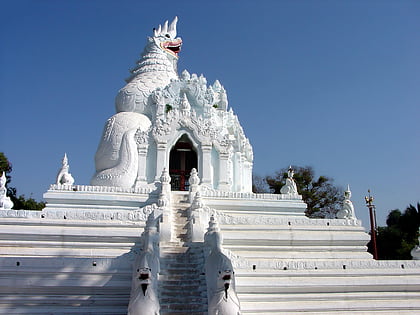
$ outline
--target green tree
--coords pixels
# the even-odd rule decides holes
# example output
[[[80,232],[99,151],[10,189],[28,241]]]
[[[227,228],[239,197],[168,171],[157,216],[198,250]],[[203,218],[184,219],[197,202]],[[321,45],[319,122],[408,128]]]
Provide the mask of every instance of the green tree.
[[[379,259],[387,260],[404,259],[412,259],[410,252],[417,245],[418,241],[420,222],[420,204],[418,202],[416,207],[410,204],[403,213],[398,208],[389,212],[386,222],[387,226],[385,227],[378,227],[377,236],[377,247]],[[369,243],[368,247],[370,252],[372,252],[371,244]]]
[[[10,186],[11,178],[10,174],[12,171],[12,164],[8,160],[4,153],[0,151],[0,175],[4,173],[6,174],[7,182],[6,180],[7,195],[11,200],[14,204],[13,209],[23,209],[38,210],[42,210],[45,206],[45,202],[38,202],[31,197],[27,198],[23,195],[17,196],[17,192],[16,188]]]
[[[312,167],[308,166],[304,167],[293,166],[294,172],[295,172],[294,177],[298,190],[299,194],[301,194],[303,200],[307,205],[306,215],[310,217],[333,217],[340,208],[341,208],[343,199],[343,192],[342,188],[335,186],[331,178],[324,176],[315,177],[315,173]],[[276,193],[279,194],[286,181],[288,168],[283,168],[272,177],[268,175],[265,179],[272,193]]]

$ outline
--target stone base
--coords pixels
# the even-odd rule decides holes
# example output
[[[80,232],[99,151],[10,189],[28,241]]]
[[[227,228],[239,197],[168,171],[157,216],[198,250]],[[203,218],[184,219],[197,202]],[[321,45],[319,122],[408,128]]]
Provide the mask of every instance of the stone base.
[[[204,202],[215,215],[224,239],[225,254],[232,260],[235,270],[237,291],[244,314],[336,314],[407,314],[420,313],[420,261],[375,261],[365,248],[369,238],[358,220],[334,219],[310,219],[304,216],[304,203],[299,199],[283,199],[282,195],[262,195],[235,193],[213,196],[208,192],[202,194]],[[47,207],[42,211],[12,210],[0,211],[0,314],[126,314],[130,291],[132,263],[139,250],[140,236],[144,229],[148,215],[155,210],[157,195],[137,192],[117,191],[89,191],[91,186],[77,186],[77,191],[70,187],[56,187],[46,192]],[[202,242],[195,242],[194,246],[202,247]]]

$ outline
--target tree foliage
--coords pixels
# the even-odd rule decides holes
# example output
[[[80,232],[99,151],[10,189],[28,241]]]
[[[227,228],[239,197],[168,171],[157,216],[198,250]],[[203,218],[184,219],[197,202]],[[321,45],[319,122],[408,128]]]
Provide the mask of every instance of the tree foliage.
[[[270,191],[270,189],[267,183],[265,178],[255,174],[253,174],[252,179],[252,191],[255,193],[269,193]]]
[[[17,189],[13,187],[10,187],[11,177],[10,173],[12,172],[12,164],[8,160],[4,153],[0,151],[0,175],[4,173],[6,174],[7,182],[6,180],[7,195],[11,200],[14,204],[13,209],[23,209],[38,210],[42,210],[45,206],[45,202],[38,202],[31,197],[27,198],[23,195],[17,196]]]
[[[386,222],[387,226],[385,227],[378,227],[377,242],[378,258],[386,260],[410,259],[412,258],[410,252],[418,243],[419,230],[420,224],[420,203],[417,203],[417,206],[409,205],[403,213],[398,208],[389,212]],[[371,244],[368,244],[369,251],[372,252]]]
[[[12,170],[12,166],[11,164],[6,157],[3,152],[0,152],[0,175],[2,175],[4,171],[6,176],[7,181],[6,182],[6,186],[10,183],[11,179],[10,173]]]
[[[315,177],[315,173],[312,167],[307,166],[305,167],[293,166],[294,171],[295,173],[293,177],[297,185],[298,191],[302,196],[303,200],[307,205],[306,215],[310,217],[333,217],[340,208],[341,208],[343,199],[343,190],[333,184],[333,179],[323,176]],[[267,176],[265,179],[272,193],[280,193],[281,188],[285,185],[288,167],[276,172],[275,176]]]

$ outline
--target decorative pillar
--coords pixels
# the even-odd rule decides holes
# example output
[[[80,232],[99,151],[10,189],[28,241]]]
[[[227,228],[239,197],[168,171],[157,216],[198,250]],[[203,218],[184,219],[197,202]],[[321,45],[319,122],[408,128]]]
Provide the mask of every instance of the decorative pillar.
[[[147,184],[147,178],[146,174],[147,164],[147,159],[148,147],[143,145],[137,147],[138,155],[138,171],[136,180],[135,187],[139,187],[143,186]]]
[[[241,190],[242,180],[242,170],[243,172],[241,157],[241,152],[235,152],[234,155],[234,184],[233,191],[238,192],[242,191]]]
[[[189,181],[190,186],[189,189],[189,202],[192,203],[196,194],[198,190],[198,186],[200,182],[197,171],[194,167],[191,171]]]
[[[158,202],[158,206],[162,209],[162,219],[160,225],[160,235],[162,241],[170,242],[172,235],[172,222],[171,199],[171,190],[170,183],[171,179],[167,170],[164,168],[161,175],[160,179],[161,185],[161,191]]]
[[[165,142],[157,142],[157,147],[156,166],[156,176],[155,181],[160,181],[159,174],[162,174],[163,171],[166,166],[166,155],[167,143]]]
[[[229,157],[229,153],[219,153],[219,177],[218,190],[222,190],[227,191],[230,189],[230,184],[228,176],[229,172],[228,167],[229,169],[229,165],[228,161]]]
[[[212,187],[211,174],[211,157],[212,145],[210,144],[201,144],[202,155],[202,159],[201,172],[202,173],[201,184],[208,185],[206,186]]]
[[[163,194],[170,200],[171,191],[171,187],[170,184],[171,178],[167,169],[165,168],[164,168],[161,174],[160,181],[162,186],[161,189],[161,193]]]

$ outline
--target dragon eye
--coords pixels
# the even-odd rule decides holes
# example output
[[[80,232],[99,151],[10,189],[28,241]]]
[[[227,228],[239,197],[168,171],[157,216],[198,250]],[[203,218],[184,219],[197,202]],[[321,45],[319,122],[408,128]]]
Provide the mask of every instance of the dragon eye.
[[[170,38],[170,35],[168,34],[164,35],[168,38]]]

